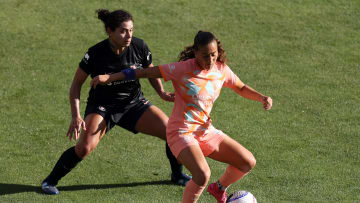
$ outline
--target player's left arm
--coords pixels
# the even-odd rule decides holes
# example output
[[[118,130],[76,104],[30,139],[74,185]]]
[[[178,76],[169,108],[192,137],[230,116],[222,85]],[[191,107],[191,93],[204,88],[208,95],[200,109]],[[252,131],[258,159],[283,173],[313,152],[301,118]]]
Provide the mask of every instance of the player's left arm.
[[[121,80],[133,80],[137,78],[160,78],[162,77],[159,66],[154,66],[154,67],[142,69],[138,69],[128,68],[116,73],[110,75],[108,74],[103,75],[99,75],[95,77],[91,80],[90,84],[94,89],[98,85],[104,85],[114,81]]]
[[[245,98],[252,100],[257,101],[262,103],[265,110],[267,110],[271,109],[272,105],[272,101],[271,97],[267,96],[265,96],[262,94],[258,92],[249,86],[245,84],[239,79],[238,79],[233,87],[231,87],[236,93]]]
[[[164,91],[163,85],[161,79],[159,78],[150,78],[148,79],[151,85],[157,93],[162,99],[166,101],[173,102],[176,94],[168,92]],[[151,64],[146,68],[150,68],[154,67],[153,64]]]

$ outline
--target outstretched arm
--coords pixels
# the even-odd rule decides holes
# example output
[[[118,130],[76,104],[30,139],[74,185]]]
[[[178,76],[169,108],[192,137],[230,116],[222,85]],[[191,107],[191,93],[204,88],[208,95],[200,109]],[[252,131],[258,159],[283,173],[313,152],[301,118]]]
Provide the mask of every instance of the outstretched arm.
[[[148,68],[144,69],[133,69],[129,68],[117,73],[109,75],[99,75],[95,77],[91,80],[90,85],[95,88],[99,84],[107,84],[114,81],[121,80],[132,80],[138,78],[161,78],[162,76],[160,72],[160,70],[158,66]]]
[[[252,100],[257,101],[262,103],[265,110],[267,110],[271,109],[272,105],[272,101],[271,97],[265,96],[255,90],[249,86],[244,84],[241,80],[239,80],[235,83],[237,84],[232,88],[236,93],[245,98]]]

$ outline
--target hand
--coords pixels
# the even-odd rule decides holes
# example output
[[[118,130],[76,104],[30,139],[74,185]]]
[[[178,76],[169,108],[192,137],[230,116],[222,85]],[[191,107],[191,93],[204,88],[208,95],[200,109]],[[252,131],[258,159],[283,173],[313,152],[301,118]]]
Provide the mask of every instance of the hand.
[[[110,80],[110,75],[99,75],[95,77],[91,80],[90,84],[93,88],[97,88],[95,87],[99,84],[102,84],[100,85],[106,84],[110,82],[109,78]]]
[[[160,95],[161,98],[166,101],[170,102],[174,102],[175,98],[175,94],[173,93],[166,92],[162,92]]]
[[[265,96],[264,96],[262,100],[263,106],[265,110],[270,110],[272,106],[272,101],[271,97]]]
[[[84,130],[86,130],[86,128],[84,120],[80,117],[75,117],[77,118],[72,118],[68,131],[66,135],[70,140],[70,142],[73,137],[75,141],[76,140],[79,138],[80,134],[81,127]]]

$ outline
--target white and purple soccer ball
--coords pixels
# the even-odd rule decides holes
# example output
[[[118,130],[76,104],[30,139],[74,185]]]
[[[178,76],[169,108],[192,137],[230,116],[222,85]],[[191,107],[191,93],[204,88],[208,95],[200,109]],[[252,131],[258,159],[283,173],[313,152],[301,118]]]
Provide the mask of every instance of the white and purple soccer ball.
[[[257,203],[257,201],[255,197],[251,192],[242,190],[243,191],[237,191],[231,194],[228,198],[226,202],[229,203]]]

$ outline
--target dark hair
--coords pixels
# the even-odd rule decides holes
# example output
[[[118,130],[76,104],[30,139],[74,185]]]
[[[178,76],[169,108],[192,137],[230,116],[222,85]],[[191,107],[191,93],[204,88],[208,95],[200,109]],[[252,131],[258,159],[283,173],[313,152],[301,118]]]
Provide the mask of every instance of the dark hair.
[[[179,61],[184,61],[188,59],[195,58],[194,50],[195,51],[199,50],[199,47],[202,46],[206,45],[210,43],[215,40],[217,42],[217,46],[219,55],[218,56],[217,61],[224,63],[226,63],[227,59],[226,57],[226,53],[222,46],[220,41],[210,32],[204,31],[199,31],[195,37],[194,40],[194,44],[190,46],[185,47],[185,48],[179,55]]]
[[[130,20],[133,21],[133,19],[132,15],[128,12],[124,10],[117,10],[110,12],[109,10],[103,9],[99,9],[95,11],[98,15],[98,19],[99,19],[104,23],[105,29],[106,31],[106,28],[110,28],[112,30],[110,31],[115,31],[117,27],[120,27],[121,23],[125,22]]]

